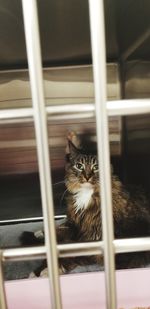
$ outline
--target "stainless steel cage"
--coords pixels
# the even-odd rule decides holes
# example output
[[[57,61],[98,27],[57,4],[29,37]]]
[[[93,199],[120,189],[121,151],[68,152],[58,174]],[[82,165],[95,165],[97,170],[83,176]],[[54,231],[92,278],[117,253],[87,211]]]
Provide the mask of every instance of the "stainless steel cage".
[[[104,254],[107,303],[107,309],[117,309],[114,258],[114,254],[118,253],[150,250],[150,238],[127,239],[121,240],[114,240],[112,213],[111,190],[109,149],[108,132],[108,116],[142,114],[150,111],[150,99],[130,100],[107,102],[106,96],[105,43],[104,15],[103,0],[89,0],[89,6],[92,50],[95,93],[95,103],[88,104],[55,106],[45,107],[44,97],[41,54],[38,22],[36,0],[22,0],[27,52],[32,94],[33,108],[26,108],[0,111],[0,120],[33,117],[35,125],[39,167],[42,203],[44,218],[44,225],[46,242],[46,246],[34,248],[7,249],[0,252],[0,309],[7,309],[7,301],[5,296],[5,292],[3,274],[3,262],[7,261],[33,259],[46,256],[48,262],[49,278],[51,294],[52,308],[62,308],[58,269],[57,257],[66,257],[99,254]],[[96,119],[98,154],[101,170],[101,199],[102,211],[103,233],[103,241],[88,243],[83,243],[63,245],[57,245],[56,240],[54,219],[53,204],[52,182],[50,172],[50,165],[48,145],[47,124],[47,113],[51,117],[68,117],[72,113],[81,118],[90,114],[95,115]],[[78,112],[80,107],[80,114]]]

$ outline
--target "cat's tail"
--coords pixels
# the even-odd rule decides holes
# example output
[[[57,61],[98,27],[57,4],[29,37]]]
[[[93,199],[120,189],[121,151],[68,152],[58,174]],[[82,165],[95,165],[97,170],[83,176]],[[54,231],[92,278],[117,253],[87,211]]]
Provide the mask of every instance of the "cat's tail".
[[[34,232],[25,231],[21,234],[20,239],[19,237],[22,246],[27,246],[42,245],[44,244],[44,235],[42,239],[42,237],[39,237],[35,236]]]

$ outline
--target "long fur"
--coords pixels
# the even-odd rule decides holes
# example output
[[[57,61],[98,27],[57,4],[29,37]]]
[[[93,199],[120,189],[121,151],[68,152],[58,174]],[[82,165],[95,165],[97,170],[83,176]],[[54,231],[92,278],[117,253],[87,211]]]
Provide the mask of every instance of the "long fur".
[[[67,196],[67,218],[66,223],[57,228],[57,239],[58,243],[66,243],[79,242],[96,241],[102,239],[101,200],[100,202],[99,178],[98,161],[96,156],[83,153],[82,151],[78,149],[69,141],[66,168],[66,173],[65,180]],[[143,191],[138,189],[140,188],[134,189],[134,194],[129,193],[124,187],[118,177],[113,174],[113,168],[111,177],[112,183],[112,201],[115,238],[139,237],[146,236],[150,236],[150,212],[149,203]],[[148,253],[117,255],[116,259],[117,263],[117,267],[121,268],[128,267],[138,267],[150,262],[150,254]],[[88,257],[69,259],[64,259],[60,260],[60,264],[65,270],[69,271],[77,265],[81,265],[93,262],[103,263],[102,258],[98,256],[93,257]]]
[[[65,180],[68,193],[67,200],[67,220],[66,225],[70,231],[74,231],[71,235],[69,242],[76,241],[78,242],[83,241],[94,241],[102,239],[101,210],[100,204],[101,206],[99,187],[99,175],[98,171],[94,172],[93,170],[93,166],[98,164],[97,157],[85,154],[80,151],[70,143],[70,154],[66,166],[66,176]],[[113,213],[115,238],[140,237],[145,236],[150,236],[150,215],[149,202],[146,198],[144,192],[137,189],[135,194],[133,195],[126,191],[118,177],[113,174],[113,168],[112,170],[112,195]],[[136,254],[130,254],[125,256],[129,266],[133,266],[135,261],[135,266],[143,265],[143,257],[141,260],[141,254],[138,254],[139,258],[139,262]],[[80,163],[85,167],[81,171],[76,168]],[[145,261],[150,260],[150,255],[145,252]],[[102,260],[98,257],[95,257],[97,261]],[[118,265],[122,265],[121,264],[118,260]],[[122,260],[124,261],[124,256]]]

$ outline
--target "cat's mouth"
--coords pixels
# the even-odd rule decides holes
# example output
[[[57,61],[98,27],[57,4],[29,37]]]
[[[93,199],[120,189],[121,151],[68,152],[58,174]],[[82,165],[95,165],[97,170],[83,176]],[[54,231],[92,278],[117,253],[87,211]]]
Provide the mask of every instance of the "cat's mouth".
[[[85,182],[81,184],[80,183],[81,188],[88,188],[86,189],[90,188],[89,189],[93,188],[93,185],[89,182]]]

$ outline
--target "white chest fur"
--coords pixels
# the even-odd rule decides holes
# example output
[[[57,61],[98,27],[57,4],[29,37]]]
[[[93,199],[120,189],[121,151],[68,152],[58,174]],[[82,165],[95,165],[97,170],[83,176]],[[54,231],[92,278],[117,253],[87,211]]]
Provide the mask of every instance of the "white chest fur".
[[[79,210],[82,210],[83,208],[83,210],[87,208],[91,199],[92,195],[94,191],[94,189],[92,187],[88,186],[84,186],[80,188],[82,189],[77,190],[79,191],[74,195],[75,202],[74,204],[76,209],[75,210],[76,214]]]

